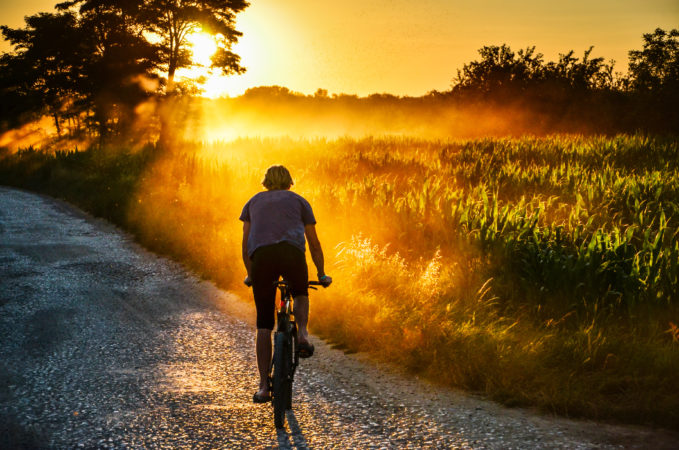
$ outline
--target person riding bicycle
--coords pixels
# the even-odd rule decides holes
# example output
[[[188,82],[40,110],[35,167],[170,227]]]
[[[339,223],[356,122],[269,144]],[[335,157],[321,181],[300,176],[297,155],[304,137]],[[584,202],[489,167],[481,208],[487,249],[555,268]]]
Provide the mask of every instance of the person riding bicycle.
[[[302,196],[290,191],[293,181],[289,172],[283,165],[275,165],[268,168],[261,184],[268,190],[255,194],[244,206],[240,218],[243,223],[242,257],[247,273],[245,284],[252,287],[257,313],[256,354],[260,379],[259,390],[253,396],[254,403],[263,403],[271,400],[268,378],[272,357],[271,335],[275,322],[275,284],[281,276],[287,280],[294,302],[294,312],[298,330],[299,357],[308,358],[314,354],[314,346],[309,341],[307,326],[309,305],[308,298],[308,271],[305,254],[305,237],[308,242],[312,260],[317,270],[319,280],[326,288],[333,280],[324,273],[324,257],[315,227],[316,221],[310,204]]]

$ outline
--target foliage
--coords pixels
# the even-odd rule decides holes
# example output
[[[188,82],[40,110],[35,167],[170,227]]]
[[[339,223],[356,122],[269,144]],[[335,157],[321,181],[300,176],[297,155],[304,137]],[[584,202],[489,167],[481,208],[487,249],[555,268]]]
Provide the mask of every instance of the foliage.
[[[0,27],[3,35],[17,50],[16,55],[3,54],[0,60],[2,83],[2,97],[6,105],[12,105],[13,109],[2,115],[8,118],[12,113],[18,116],[27,111],[43,111],[54,118],[57,134],[61,133],[60,122],[68,106],[64,103],[66,98],[76,102],[80,96],[79,78],[91,49],[87,47],[77,26],[76,19],[72,13],[52,14],[42,13],[26,18],[26,29],[12,29],[5,26]]]
[[[480,59],[464,65],[454,80],[450,95],[458,99],[487,102],[496,105],[517,104],[523,109],[547,116],[551,122],[564,123],[575,122],[596,124],[592,129],[599,132],[647,130],[657,132],[671,132],[679,128],[679,114],[675,105],[679,98],[679,30],[666,31],[657,28],[654,33],[644,34],[643,50],[629,51],[630,58],[628,75],[614,74],[614,61],[606,63],[602,57],[591,58],[593,47],[585,51],[582,58],[574,57],[574,50],[560,55],[558,61],[545,63],[542,54],[535,52],[535,46],[514,52],[506,45],[485,46],[479,50]],[[550,128],[561,131],[577,131],[558,128]]]
[[[12,53],[3,54],[0,60],[1,99],[3,104],[1,121],[8,127],[20,124],[21,120],[45,114],[53,117],[57,134],[61,135],[63,120],[69,120],[69,137],[82,137],[83,132],[98,135],[102,142],[109,137],[138,140],[143,133],[147,139],[154,125],[139,114],[139,107],[160,94],[165,81],[158,75],[161,69],[167,71],[167,85],[175,96],[185,95],[184,87],[175,88],[174,77],[176,69],[193,66],[187,34],[201,27],[216,35],[218,50],[212,59],[212,68],[219,68],[224,74],[243,73],[238,56],[230,50],[241,34],[235,28],[235,15],[249,5],[243,0],[182,2],[162,0],[72,0],[57,5],[58,13],[43,13],[26,18],[26,27],[20,30],[2,26],[2,33],[15,49]],[[162,109],[166,116],[174,115],[174,100]],[[150,34],[159,36],[160,41],[154,44],[147,38]],[[170,118],[160,124],[169,126]]]
[[[135,117],[134,111],[137,105],[150,98],[153,92],[149,87],[148,81],[158,79],[154,72],[158,64],[158,55],[153,46],[139,34],[134,22],[130,20],[132,12],[127,2],[98,2],[89,8],[83,5],[79,11],[80,26],[84,34],[92,37],[94,52],[87,60],[83,79],[81,85],[93,107],[93,119],[98,125],[100,138],[106,138],[110,131],[119,132],[130,130]]]
[[[218,51],[212,58],[212,67],[219,68],[225,75],[242,73],[246,70],[239,65],[240,57],[231,51],[231,47],[242,34],[235,29],[235,15],[245,9],[249,4],[244,0],[229,0],[225,1],[207,0],[181,1],[175,0],[151,0],[144,3],[145,25],[149,31],[161,37],[160,47],[163,53],[163,59],[168,75],[168,84],[172,84],[176,69],[193,66],[189,54],[189,45],[186,39],[187,35],[199,27],[218,37]]]
[[[473,61],[464,65],[462,69],[458,71],[457,77],[454,83],[454,89],[476,91],[484,95],[503,93],[509,90],[512,95],[523,90],[533,81],[539,79],[543,68],[543,54],[535,54],[535,47],[530,47],[515,54],[508,46],[503,44],[502,46],[485,46],[480,49],[481,61]]]
[[[125,11],[117,6],[107,7],[103,4],[94,9],[85,9],[78,15],[70,11],[52,14],[43,13],[26,18],[26,29],[2,28],[2,32],[16,48],[15,54],[4,54],[1,61],[9,74],[15,74],[5,87],[6,91],[19,93],[23,104],[29,109],[44,110],[54,118],[56,129],[60,135],[62,120],[71,120],[73,124],[71,132],[76,135],[82,132],[81,125],[95,126],[102,140],[110,134],[121,135],[129,131],[135,117],[134,110],[137,105],[148,98],[151,93],[140,80],[157,78],[152,71],[156,67],[155,50],[148,41],[137,34],[132,24],[127,21]]]
[[[549,94],[550,90],[544,90],[545,86],[553,90],[565,89],[578,93],[600,89],[611,89],[613,81],[612,77],[613,65],[604,63],[604,58],[590,58],[593,47],[585,51],[582,60],[574,56],[574,51],[559,55],[559,61],[544,64],[542,53],[535,53],[535,47],[519,50],[516,54],[505,44],[501,46],[485,46],[479,50],[481,61],[473,61],[464,65],[453,82],[453,92],[470,92],[502,99],[524,93],[535,95],[541,92]]]
[[[643,91],[664,90],[671,91],[676,95],[679,88],[679,29],[674,29],[668,32],[658,28],[654,32],[643,35],[643,50],[630,50],[630,62],[629,66],[631,77],[630,82],[633,89]]]
[[[167,74],[167,81],[171,91],[176,70],[185,67],[191,67],[195,65],[191,58],[190,44],[186,38],[189,34],[201,28],[216,36],[218,43],[218,51],[213,57],[213,67],[221,69],[224,74],[243,73],[244,69],[239,64],[239,57],[230,51],[232,45],[243,34],[235,29],[235,15],[247,7],[248,3],[244,0],[217,1],[213,0],[180,1],[176,0],[128,0],[123,2],[110,0],[72,0],[57,5],[63,9],[79,5],[80,15],[94,17],[101,20],[113,11],[115,16],[123,19],[124,26],[136,29],[138,35],[151,34],[159,37],[160,41],[155,44],[160,62]],[[108,38],[115,42],[115,36],[109,33]]]
[[[645,116],[648,124],[646,128],[652,130],[661,130],[664,124],[669,124],[674,130],[679,129],[679,110],[676,106],[679,102],[679,29],[674,29],[668,32],[658,28],[654,32],[643,35],[643,49],[630,51],[629,78],[626,83],[631,91],[635,94],[635,102],[632,106],[639,114]]]

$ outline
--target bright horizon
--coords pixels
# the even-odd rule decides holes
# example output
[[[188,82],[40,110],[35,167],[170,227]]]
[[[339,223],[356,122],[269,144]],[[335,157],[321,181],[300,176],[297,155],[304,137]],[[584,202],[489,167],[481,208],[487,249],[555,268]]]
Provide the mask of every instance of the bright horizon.
[[[615,71],[626,72],[629,50],[642,48],[642,35],[659,27],[667,30],[679,27],[679,2],[675,0],[615,0],[594,1],[576,0],[560,4],[535,0],[521,0],[509,3],[501,0],[470,1],[424,0],[416,4],[402,0],[377,0],[370,3],[358,0],[306,2],[302,0],[252,0],[251,5],[238,16],[237,27],[244,35],[234,47],[247,71],[244,75],[227,77],[209,76],[206,94],[236,96],[255,86],[279,85],[304,94],[312,94],[318,89],[325,89],[330,93],[344,93],[365,96],[373,93],[418,96],[433,90],[448,90],[458,70],[466,63],[478,58],[478,49],[485,45],[507,44],[515,51],[532,45],[549,60],[555,60],[559,54],[573,49],[578,58],[593,44],[593,56],[616,60]],[[56,1],[35,0],[8,0],[0,5],[1,25],[24,27],[23,16],[52,11]],[[1,41],[0,51],[9,51],[8,42]]]

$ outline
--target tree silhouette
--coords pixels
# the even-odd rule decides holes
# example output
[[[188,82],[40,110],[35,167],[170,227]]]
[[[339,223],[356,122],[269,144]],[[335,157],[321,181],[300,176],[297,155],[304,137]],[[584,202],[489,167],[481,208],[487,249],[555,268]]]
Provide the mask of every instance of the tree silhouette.
[[[190,67],[194,65],[191,57],[190,44],[187,38],[189,34],[201,28],[216,37],[218,49],[211,59],[211,67],[220,69],[224,75],[244,73],[245,69],[240,66],[240,57],[231,51],[233,45],[242,34],[235,27],[235,18],[237,13],[245,9],[250,4],[243,0],[148,0],[143,3],[142,14],[144,29],[161,38],[158,44],[162,57],[162,64],[167,74],[166,94],[170,95],[162,104],[159,112],[160,126],[160,134],[159,139],[161,147],[168,148],[171,142],[176,140],[177,131],[181,124],[177,122],[182,118],[176,112],[181,109],[182,100],[173,98],[184,90],[176,90],[175,75],[177,70],[184,67]]]
[[[3,89],[2,98],[18,101],[29,111],[47,113],[53,117],[57,133],[61,134],[61,123],[64,118],[72,119],[77,124],[83,122],[94,127],[102,140],[111,135],[124,137],[134,119],[134,108],[154,93],[148,81],[159,77],[154,73],[160,62],[157,49],[142,36],[141,29],[130,19],[132,11],[127,9],[133,2],[100,2],[93,4],[83,4],[77,12],[68,9],[78,2],[66,2],[56,6],[63,12],[53,14],[43,13],[25,19],[26,27],[19,30],[2,26],[2,33],[14,48],[14,52],[5,54],[1,57]]]
[[[191,59],[190,45],[187,39],[188,34],[201,28],[216,36],[218,48],[212,59],[211,67],[220,69],[224,75],[244,73],[245,69],[240,64],[240,57],[231,51],[233,45],[242,34],[235,27],[235,18],[237,13],[245,9],[249,4],[244,0],[188,0],[151,0],[143,4],[144,27],[149,31],[156,34],[161,39],[159,44],[162,54],[163,64],[167,74],[167,92],[173,92],[175,74],[178,69],[194,65]]]
[[[613,64],[605,64],[603,58],[590,58],[592,47],[585,51],[582,60],[574,56],[574,51],[559,55],[559,61],[545,63],[542,54],[535,52],[535,47],[530,47],[514,52],[506,44],[500,46],[485,46],[478,51],[482,59],[465,64],[453,81],[453,91],[471,93],[488,97],[501,98],[505,96],[513,96],[546,87],[556,89],[582,92],[592,89],[610,89],[613,79]]]
[[[631,88],[638,91],[653,91],[664,90],[676,92],[679,84],[679,29],[674,29],[668,32],[658,28],[654,32],[643,35],[644,44],[642,50],[633,50],[629,52],[630,61],[629,66]]]
[[[630,50],[629,76],[628,85],[635,96],[636,101],[633,107],[642,119],[638,126],[655,130],[670,129],[676,132],[679,128],[679,73],[679,29],[673,29],[669,32],[658,28],[654,32],[643,35],[643,50]]]
[[[26,27],[22,29],[13,29],[6,26],[1,27],[3,36],[16,48],[16,54],[3,54],[0,64],[2,75],[3,99],[13,98],[13,104],[21,105],[24,109],[19,108],[14,112],[43,111],[53,118],[57,133],[61,135],[61,119],[78,98],[82,97],[80,86],[82,70],[89,51],[83,43],[74,14],[70,13],[53,14],[41,13],[26,18]]]
[[[539,77],[543,62],[543,55],[535,52],[535,47],[519,50],[516,54],[506,44],[501,46],[485,46],[478,51],[481,56],[481,61],[473,61],[464,65],[462,69],[458,71],[457,76],[453,81],[453,91],[479,94],[483,96],[493,95],[514,94],[525,89],[531,82]]]
[[[572,50],[565,54],[560,54],[558,63],[551,62],[546,65],[543,70],[543,78],[549,78],[557,80],[572,89],[579,92],[595,89],[607,89],[611,87],[613,82],[613,70],[614,64],[612,61],[608,64],[604,63],[604,58],[601,57],[590,59],[593,47],[585,51],[581,61],[576,57],[572,56],[576,53]]]
[[[122,136],[132,128],[136,106],[152,96],[164,92],[179,95],[193,95],[197,91],[192,84],[177,88],[174,78],[177,69],[194,65],[191,56],[188,34],[201,28],[217,37],[218,49],[212,59],[212,68],[220,69],[224,74],[242,73],[245,69],[240,66],[240,58],[230,50],[241,34],[235,28],[235,15],[249,5],[245,0],[71,0],[57,4],[58,14],[43,13],[26,18],[26,28],[14,29],[3,26],[2,33],[15,50],[0,57],[0,115],[0,122],[16,124],[19,117],[46,113],[52,116],[59,134],[64,117],[82,120],[96,129],[99,137]],[[173,107],[160,109],[161,135],[171,127]],[[166,84],[160,76],[163,71],[167,73]],[[150,39],[154,34],[158,39]]]
[[[78,5],[78,25],[82,40],[87,43],[90,52],[83,66],[79,87],[93,113],[90,118],[98,129],[99,138],[104,139],[111,134],[118,136],[125,135],[134,120],[134,110],[137,105],[150,97],[158,84],[153,82],[159,76],[155,73],[161,62],[160,56],[156,48],[144,38],[138,18],[140,3],[132,0],[120,1],[95,0],[97,1],[71,1],[58,4],[57,9],[68,9]]]
[[[535,46],[514,52],[505,44],[498,46],[485,46],[479,50],[480,60],[465,64],[453,81],[451,96],[459,102],[474,102],[496,106],[517,108],[533,116],[531,120],[538,129],[559,129],[565,131],[579,131],[590,128],[592,123],[602,123],[602,131],[616,128],[615,120],[601,120],[614,114],[614,103],[618,100],[614,94],[613,62],[605,63],[602,57],[591,58],[592,47],[585,51],[582,58],[574,57],[574,50],[560,55],[558,61],[545,62],[542,54],[535,51]]]

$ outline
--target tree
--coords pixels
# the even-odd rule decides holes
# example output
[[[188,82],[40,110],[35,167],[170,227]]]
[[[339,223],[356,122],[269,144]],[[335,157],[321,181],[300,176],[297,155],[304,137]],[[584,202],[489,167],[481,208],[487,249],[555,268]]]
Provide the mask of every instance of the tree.
[[[17,112],[42,111],[52,116],[57,133],[61,134],[61,117],[68,114],[74,99],[80,97],[79,87],[85,56],[89,52],[79,32],[75,15],[69,12],[57,14],[40,13],[25,19],[26,27],[22,29],[13,29],[6,26],[0,27],[3,35],[15,49],[14,53],[4,54],[0,62],[2,69],[3,86],[2,93],[3,99],[13,98],[15,103],[23,106],[24,110]]]
[[[167,92],[173,92],[175,72],[180,68],[194,66],[191,59],[190,45],[186,37],[191,33],[201,28],[216,37],[218,48],[212,59],[211,67],[220,69],[224,75],[245,73],[245,69],[240,64],[240,57],[231,51],[233,45],[242,34],[235,27],[235,18],[237,13],[242,11],[250,4],[243,0],[150,0],[143,5],[144,26],[147,30],[157,35],[160,39],[159,46],[162,52],[163,66],[167,74]]]
[[[530,47],[514,52],[505,44],[501,46],[486,46],[479,50],[482,59],[465,64],[453,81],[453,91],[470,91],[496,97],[505,94],[518,94],[541,89],[548,85],[551,89],[583,92],[593,89],[606,89],[612,86],[613,63],[606,64],[603,58],[590,58],[593,47],[584,52],[582,60],[574,56],[574,50],[560,55],[558,62],[544,63],[542,53],[535,53],[535,47]]]
[[[290,99],[301,94],[291,91],[289,88],[276,85],[270,86],[259,86],[247,89],[241,97],[249,99],[263,99],[267,100],[278,99]]]
[[[462,69],[458,71],[457,76],[453,81],[453,91],[460,92],[475,92],[485,96],[502,94],[515,94],[525,89],[531,82],[539,76],[543,63],[543,55],[535,52],[535,47],[519,50],[516,54],[506,44],[500,46],[485,46],[478,51],[481,56],[481,61],[473,61],[464,65]]]
[[[674,29],[668,32],[658,28],[654,32],[643,35],[643,49],[630,51],[629,75],[628,84],[635,102],[634,108],[638,117],[637,126],[642,128],[660,131],[670,130],[676,133],[679,128],[679,79],[679,29]]]
[[[601,116],[609,116],[617,99],[613,96],[613,62],[607,64],[602,57],[591,58],[592,47],[585,51],[582,58],[575,57],[573,51],[559,55],[558,61],[545,63],[542,54],[536,52],[534,46],[514,52],[507,45],[482,47],[479,51],[481,59],[464,65],[453,81],[451,97],[457,101],[478,101],[497,107],[510,107],[512,112],[521,111],[532,128],[548,130],[580,131],[587,129]],[[615,119],[605,124],[606,131],[614,128]]]
[[[162,65],[167,75],[166,93],[170,96],[161,103],[159,112],[160,126],[159,140],[162,147],[168,148],[171,142],[176,140],[177,130],[181,128],[180,115],[176,112],[181,109],[182,99],[171,98],[180,93],[176,88],[175,77],[176,71],[181,68],[194,66],[191,55],[188,35],[201,29],[215,36],[217,43],[217,50],[211,59],[211,68],[219,68],[224,75],[244,73],[245,69],[240,66],[240,57],[231,51],[233,45],[242,34],[235,27],[236,14],[250,5],[244,0],[145,0],[143,7],[142,16],[144,29],[159,38],[158,46],[162,56]]]
[[[61,134],[61,123],[64,118],[72,119],[77,124],[84,122],[93,126],[102,140],[110,135],[123,136],[131,129],[135,107],[155,92],[154,84],[148,82],[158,78],[156,70],[160,63],[158,49],[143,37],[142,30],[135,21],[129,19],[134,15],[136,2],[130,0],[118,2],[99,1],[82,4],[78,12],[71,9],[77,2],[68,2],[56,5],[62,12],[53,14],[43,13],[26,18],[26,27],[19,30],[2,26],[2,32],[12,45],[15,51],[3,55],[0,61],[2,69],[2,98],[17,101],[32,113],[47,113],[53,117],[58,134]]]
[[[153,74],[166,73],[165,91],[171,97],[161,102],[157,112],[160,120],[160,141],[167,144],[177,127],[176,100],[171,98],[194,90],[192,86],[176,86],[175,75],[178,69],[195,65],[191,57],[189,34],[201,28],[215,36],[219,48],[212,58],[212,68],[219,68],[225,75],[244,72],[238,56],[230,50],[241,34],[235,28],[235,15],[249,5],[244,0],[72,0],[59,4],[59,8],[66,9],[78,6],[82,22],[96,38],[98,52],[96,62],[90,66],[90,88],[103,87],[95,97],[98,107],[97,121],[103,124],[130,116],[128,106],[143,97],[144,91],[130,81],[142,76],[146,79],[153,79]],[[104,134],[108,128],[104,126],[99,134]],[[110,98],[110,92],[119,97],[115,99]],[[101,116],[112,112],[114,117]],[[120,102],[120,97],[130,101]],[[122,107],[122,113],[115,112]]]
[[[591,46],[584,54],[582,60],[574,56],[574,51],[572,50],[565,54],[560,54],[558,63],[551,62],[546,65],[543,70],[544,73],[543,78],[555,80],[563,84],[572,90],[579,92],[584,92],[596,89],[606,89],[611,88],[613,81],[613,73],[614,61],[606,64],[603,57],[593,58],[589,59],[594,47]]]
[[[102,140],[111,134],[122,137],[130,131],[135,118],[134,109],[138,105],[152,96],[158,85],[157,69],[161,63],[160,55],[157,48],[143,36],[143,30],[138,19],[142,4],[135,0],[126,0],[120,1],[102,0],[81,1],[77,0],[57,4],[58,9],[70,9],[78,5],[78,24],[82,39],[87,42],[91,50],[84,64],[80,89],[85,95],[93,113],[91,117]]]
[[[643,50],[633,50],[629,52],[629,76],[632,89],[646,92],[663,90],[677,92],[679,84],[679,29],[674,29],[668,32],[658,28],[654,32],[643,35]]]

